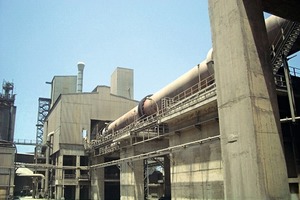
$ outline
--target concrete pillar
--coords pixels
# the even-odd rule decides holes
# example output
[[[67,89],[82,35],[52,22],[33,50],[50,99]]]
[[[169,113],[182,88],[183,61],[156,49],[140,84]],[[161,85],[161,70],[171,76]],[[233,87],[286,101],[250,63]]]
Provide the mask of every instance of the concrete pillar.
[[[75,199],[80,199],[80,186],[78,181],[80,177],[80,169],[78,168],[76,170],[76,180],[77,184],[75,190]],[[80,156],[77,155],[76,158],[76,167],[81,167],[80,166]]]
[[[139,161],[127,162],[121,164],[120,179],[120,186],[121,200],[127,200],[144,199],[144,165],[143,160],[137,160]],[[132,148],[122,149],[120,153],[120,158],[124,158],[136,155],[140,153],[135,147],[130,147]]]
[[[164,165],[165,181],[164,179],[165,183],[165,194],[164,192],[166,199],[171,199],[171,182],[170,177],[171,179],[170,172],[170,161],[169,154],[168,156],[164,156]]]
[[[64,199],[64,184],[63,169],[56,169],[56,194],[55,192],[56,196],[55,199]],[[61,155],[58,155],[57,164],[58,167],[62,167],[63,165],[63,155],[59,154]]]
[[[209,0],[209,8],[213,42],[214,56],[215,77],[217,86],[217,95],[220,129],[221,139],[222,157],[224,165],[224,186],[226,199],[289,199],[289,190],[285,162],[282,145],[280,139],[280,128],[277,102],[273,77],[271,70],[270,59],[268,48],[268,41],[262,11],[261,1],[239,0],[228,0],[224,1],[216,0]]]
[[[105,200],[104,199],[104,168],[94,168],[90,170],[91,186],[91,199]],[[97,156],[99,157],[94,157],[92,161],[92,164],[96,164],[103,163],[104,161],[104,157],[102,156]]]

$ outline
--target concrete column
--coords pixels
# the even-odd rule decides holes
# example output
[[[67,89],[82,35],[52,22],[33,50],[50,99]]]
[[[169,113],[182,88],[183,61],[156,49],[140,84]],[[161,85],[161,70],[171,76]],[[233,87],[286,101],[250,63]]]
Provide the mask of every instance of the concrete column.
[[[165,181],[165,195],[166,199],[171,199],[171,182],[170,177],[171,179],[170,172],[170,166],[171,168],[169,156],[164,156],[164,165]]]
[[[91,169],[90,173],[91,183],[91,199],[105,200],[104,199],[104,168],[98,168],[94,169]],[[99,157],[94,157],[92,161],[92,164],[96,164],[103,163],[104,161],[104,157],[97,156]]]
[[[121,165],[120,178],[120,186],[121,200],[127,200],[144,199],[144,165],[143,160],[138,160],[138,161],[122,163]],[[140,152],[135,149],[135,147],[131,147],[133,148],[128,148],[125,150],[121,150],[120,154],[120,158],[124,158],[136,155],[140,153]]]
[[[209,8],[213,42],[214,56],[215,76],[217,87],[217,95],[221,139],[222,157],[224,165],[224,186],[226,199],[289,199],[289,190],[285,162],[282,145],[280,139],[280,128],[277,102],[273,77],[271,70],[270,59],[268,48],[268,41],[262,11],[261,1],[239,0],[228,0],[224,1],[216,0],[209,0]]]
[[[78,181],[80,176],[80,169],[78,169],[80,168],[76,169],[76,181],[77,183],[75,191],[75,199],[80,199],[80,186]],[[80,156],[76,156],[76,167],[80,167]]]
[[[56,169],[56,182],[57,180],[56,189],[56,197],[54,198],[59,199],[64,199],[64,184],[63,169]],[[63,165],[63,155],[58,155],[57,164],[58,167],[62,167]]]
[[[80,199],[80,187],[79,182],[75,187],[75,199]]]

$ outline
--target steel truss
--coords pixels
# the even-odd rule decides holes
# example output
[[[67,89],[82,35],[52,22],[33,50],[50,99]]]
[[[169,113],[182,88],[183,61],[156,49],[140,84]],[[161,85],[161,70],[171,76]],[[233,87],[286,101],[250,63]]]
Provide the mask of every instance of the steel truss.
[[[44,127],[44,121],[47,116],[50,109],[50,107],[51,99],[47,98],[39,98],[38,103],[38,112],[37,121],[36,128],[37,126],[36,139],[36,156],[37,156],[41,155],[41,151],[43,140],[43,136],[44,130],[43,125]]]

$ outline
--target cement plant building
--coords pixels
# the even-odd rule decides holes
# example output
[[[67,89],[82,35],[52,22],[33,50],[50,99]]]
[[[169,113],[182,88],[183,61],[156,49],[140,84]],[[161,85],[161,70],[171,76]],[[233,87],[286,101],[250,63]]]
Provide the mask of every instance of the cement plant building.
[[[187,72],[152,95],[147,95],[140,101],[133,100],[133,70],[118,67],[112,76],[111,86],[98,86],[91,92],[82,92],[82,84],[84,63],[78,63],[78,74],[62,85],[67,87],[55,87],[55,82],[59,83],[59,77],[53,77],[52,90],[62,91],[54,95],[47,114],[43,121],[43,130],[41,143],[38,149],[35,164],[24,164],[24,166],[35,169],[37,174],[42,174],[41,178],[35,180],[35,194],[54,199],[132,200],[149,199],[169,200],[204,199],[241,199],[245,200],[260,199],[299,199],[300,192],[300,130],[300,75],[299,66],[289,66],[290,57],[300,49],[300,3],[293,1],[269,1],[209,0],[209,8],[213,48],[209,50],[206,57]],[[264,20],[263,11],[275,14]]]

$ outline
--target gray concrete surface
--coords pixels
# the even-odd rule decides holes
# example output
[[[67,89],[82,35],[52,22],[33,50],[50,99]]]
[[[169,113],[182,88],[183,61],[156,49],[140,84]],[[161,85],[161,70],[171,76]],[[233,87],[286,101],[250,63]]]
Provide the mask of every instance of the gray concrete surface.
[[[279,124],[277,103],[274,84],[268,52],[267,36],[262,13],[262,7],[258,1],[247,1],[231,0],[225,1],[211,0],[209,6],[214,53],[215,69],[215,76],[217,88],[217,98],[218,104],[221,140],[222,156],[224,164],[224,181],[225,199],[289,199],[289,192],[286,169],[279,133],[280,126]]]

